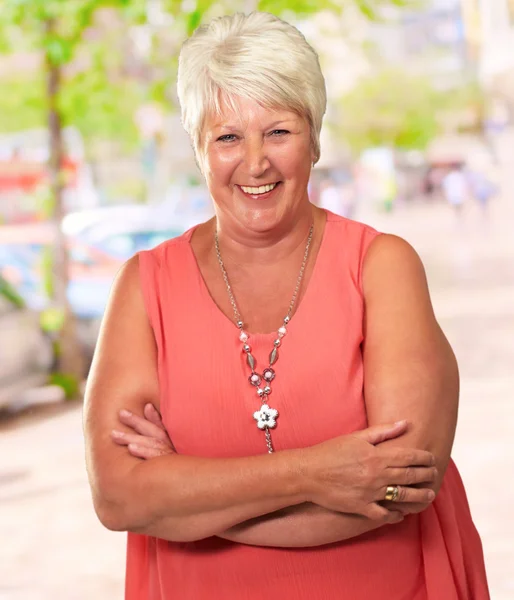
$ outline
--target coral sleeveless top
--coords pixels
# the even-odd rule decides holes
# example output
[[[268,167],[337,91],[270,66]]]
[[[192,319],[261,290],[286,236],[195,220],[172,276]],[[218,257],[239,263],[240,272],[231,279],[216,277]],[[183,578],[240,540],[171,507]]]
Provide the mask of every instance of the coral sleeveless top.
[[[389,600],[485,600],[489,599],[480,539],[471,519],[465,492],[456,468],[452,461],[436,501],[422,514],[409,516],[400,524],[388,526],[346,541],[312,548],[274,548],[249,546],[212,537],[197,542],[179,543],[128,533],[126,600],[326,600],[337,599],[368,600],[383,598]],[[241,351],[237,327],[215,304],[203,280],[190,244],[194,229],[149,251],[140,253],[140,271],[145,304],[158,348],[158,367],[163,421],[178,453],[202,457],[243,457],[267,452],[263,432],[257,428],[252,413],[261,406],[253,389],[248,384],[248,369]],[[291,321],[276,367],[277,377],[273,385],[272,405],[281,413],[273,437],[275,450],[303,447],[368,427],[363,392],[363,368],[361,345],[363,338],[363,301],[361,275],[364,255],[378,232],[365,225],[328,213],[323,239],[308,287]],[[259,366],[265,365],[275,334],[251,335],[252,350]]]

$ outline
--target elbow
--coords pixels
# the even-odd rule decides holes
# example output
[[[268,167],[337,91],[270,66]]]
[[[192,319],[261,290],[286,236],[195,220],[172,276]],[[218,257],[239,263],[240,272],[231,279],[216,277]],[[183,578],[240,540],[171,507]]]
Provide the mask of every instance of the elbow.
[[[94,511],[102,525],[109,530],[119,532],[132,530],[136,526],[140,525],[144,515],[134,502],[130,500],[133,496],[130,489],[122,485],[119,480],[97,478],[91,486]]]
[[[106,529],[116,532],[128,532],[162,538],[172,542],[193,542],[208,537],[198,524],[195,518],[185,517],[180,518],[169,516],[162,520],[150,519],[149,515],[145,514],[129,502],[123,502],[103,494],[93,494],[93,501],[95,512],[100,522]]]
[[[121,519],[119,517],[115,512],[107,510],[96,510],[97,517],[103,526],[107,529],[114,532],[125,532],[129,531],[128,525]]]
[[[114,473],[110,470],[98,470],[88,472],[94,510],[101,524],[110,531],[125,532],[130,531],[144,523],[148,516],[145,503],[138,502],[131,474],[121,470]]]
[[[94,495],[93,500],[94,509],[97,516],[102,525],[109,530],[119,532],[131,530],[131,524],[128,518],[126,509],[118,503],[107,500],[106,498],[99,495]]]

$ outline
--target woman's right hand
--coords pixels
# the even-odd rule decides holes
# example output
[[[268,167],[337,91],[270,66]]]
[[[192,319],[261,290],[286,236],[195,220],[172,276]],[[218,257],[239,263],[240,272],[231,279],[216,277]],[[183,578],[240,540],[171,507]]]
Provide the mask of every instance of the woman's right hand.
[[[304,450],[302,464],[307,494],[309,501],[331,510],[362,515],[371,519],[379,521],[398,520],[398,514],[394,514],[378,503],[384,500],[387,487],[396,485],[400,488],[397,501],[403,503],[430,503],[436,497],[432,489],[408,487],[417,484],[424,483],[429,484],[435,480],[437,473],[434,456],[429,452],[412,448],[381,448],[379,444],[389,439],[397,438],[407,430],[407,423],[403,421],[393,424],[374,426],[351,434],[338,437],[313,446]]]

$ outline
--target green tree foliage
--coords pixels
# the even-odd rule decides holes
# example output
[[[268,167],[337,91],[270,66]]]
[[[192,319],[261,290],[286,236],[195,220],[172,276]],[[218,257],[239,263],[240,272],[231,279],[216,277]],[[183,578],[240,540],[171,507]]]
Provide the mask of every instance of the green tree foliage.
[[[44,82],[43,75],[39,72],[29,77],[22,75],[10,76],[0,80],[0,132],[9,133],[44,127],[45,123],[45,111],[44,96],[42,92],[44,88]]]
[[[412,75],[397,69],[387,68],[361,80],[341,101],[340,108],[341,118],[336,127],[338,133],[357,154],[365,148],[384,145],[402,149],[424,149],[437,133],[439,129],[438,113],[445,104],[445,98],[434,89],[426,77]]]
[[[142,91],[137,79],[126,72],[123,51],[129,26],[142,18],[144,14],[142,2],[126,0],[109,1],[93,0],[50,1],[36,0],[3,0],[0,15],[0,50],[11,53],[29,51],[36,53],[43,64],[52,64],[61,68],[59,92],[57,100],[62,126],[73,125],[79,129],[87,143],[93,139],[115,139],[125,145],[132,146],[137,142],[137,131],[133,121],[133,113],[142,100]],[[40,127],[46,124],[48,103],[45,92],[46,82],[44,68],[36,70],[28,69],[25,73],[9,74],[0,80],[0,131],[7,132]],[[94,18],[103,11],[109,19]],[[50,32],[44,26],[51,22],[55,23]],[[116,26],[114,33],[108,28],[113,22]]]

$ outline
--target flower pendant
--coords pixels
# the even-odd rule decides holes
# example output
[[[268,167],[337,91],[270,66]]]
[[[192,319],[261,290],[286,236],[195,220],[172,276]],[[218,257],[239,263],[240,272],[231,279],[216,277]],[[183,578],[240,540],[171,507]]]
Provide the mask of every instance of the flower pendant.
[[[276,420],[278,416],[278,412],[275,408],[270,408],[267,404],[263,404],[259,411],[254,412],[253,416],[257,423],[257,427],[262,430],[266,428],[274,429],[276,425]]]

